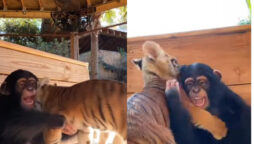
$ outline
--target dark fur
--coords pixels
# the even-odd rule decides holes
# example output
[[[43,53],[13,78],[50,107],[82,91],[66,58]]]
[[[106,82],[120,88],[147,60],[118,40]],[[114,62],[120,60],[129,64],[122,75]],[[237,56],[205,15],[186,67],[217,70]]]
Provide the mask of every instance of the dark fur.
[[[15,90],[17,80],[23,77],[27,78],[32,77],[37,79],[35,75],[27,71],[21,70],[17,70],[12,73],[6,78],[4,82],[1,86],[1,91],[3,92],[0,96],[0,144],[24,144],[30,141],[39,134],[45,129],[49,127],[52,128],[62,127],[64,125],[65,117],[58,115],[52,115],[45,113],[39,112],[32,110],[24,110],[21,106],[21,94]]]
[[[208,111],[214,115],[215,115],[225,122],[228,129],[227,136],[221,140],[214,139],[210,133],[204,130],[199,129],[192,124],[190,115],[186,109],[182,105],[179,98],[179,94],[177,90],[173,88],[166,91],[166,95],[168,106],[170,113],[170,122],[171,128],[174,134],[176,142],[179,144],[242,144],[251,144],[251,116],[250,107],[246,105],[244,101],[237,94],[232,91],[222,82],[218,76],[214,74],[212,69],[208,66],[204,64],[197,63],[187,66],[183,66],[180,71],[180,77],[179,81],[181,88],[182,86],[187,94],[186,88],[184,84],[184,80],[189,77],[194,77],[198,76],[203,75],[207,77],[210,83],[210,87],[208,91],[208,96],[210,104],[207,108]]]

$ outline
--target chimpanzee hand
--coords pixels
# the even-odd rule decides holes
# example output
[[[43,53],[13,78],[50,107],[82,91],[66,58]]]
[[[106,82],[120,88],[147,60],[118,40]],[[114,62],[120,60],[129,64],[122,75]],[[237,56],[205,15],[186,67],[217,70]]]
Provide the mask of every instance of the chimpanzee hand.
[[[173,105],[178,105],[180,103],[180,99],[179,95],[180,91],[179,92],[180,87],[179,89],[179,84],[177,80],[175,79],[171,80],[168,80],[166,83],[166,88],[165,92],[168,105],[169,103],[170,105],[168,106],[173,107],[175,106]]]
[[[48,119],[48,124],[49,128],[63,128],[65,124],[65,122],[66,120],[64,116],[56,114],[52,115],[50,115]]]

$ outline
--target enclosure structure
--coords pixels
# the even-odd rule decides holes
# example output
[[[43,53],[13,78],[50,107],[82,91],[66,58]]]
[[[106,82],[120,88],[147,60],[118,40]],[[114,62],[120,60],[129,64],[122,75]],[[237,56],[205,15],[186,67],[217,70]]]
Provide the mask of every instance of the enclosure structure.
[[[128,38],[128,45],[127,52],[128,50],[127,67],[127,84],[128,98],[133,94],[142,90],[143,86],[142,74],[134,65],[131,60],[135,58],[139,58],[143,56],[142,49],[142,44],[147,40],[151,40],[155,41],[160,44],[163,49],[169,54],[177,57],[179,63],[183,65],[192,63],[197,62],[205,63],[211,66],[212,68],[220,70],[222,74],[222,81],[226,83],[230,88],[241,96],[249,104],[251,103],[250,98],[251,100],[251,25],[245,25],[243,26],[239,26],[215,29],[180,33],[163,35],[132,38]]]
[[[100,79],[108,79],[119,80],[125,82],[126,82],[126,69],[127,65],[126,61],[127,57],[126,58],[127,46],[127,37],[125,32],[121,32],[113,30],[109,30],[111,31],[108,33],[104,33],[102,32],[98,34],[98,49],[97,53],[98,58],[97,69],[97,78]],[[82,38],[79,40],[79,60],[86,62],[90,62],[91,60],[91,49],[92,51],[91,42],[91,36],[87,36]]]
[[[47,19],[52,18],[55,23],[60,20],[62,25],[70,22],[71,21],[76,24],[70,25],[75,28],[77,23],[80,27],[79,21],[80,18],[86,16],[92,18],[91,23],[89,20],[89,27],[86,27],[84,31],[63,33],[59,34],[52,33],[40,34],[30,35],[32,34],[0,34],[0,36],[10,36],[14,37],[20,36],[24,36],[63,37],[69,37],[71,42],[70,47],[70,56],[74,59],[79,60],[79,49],[80,51],[79,43],[79,39],[86,36],[91,36],[91,48],[90,73],[91,78],[98,78],[98,63],[99,61],[97,51],[98,53],[98,34],[102,33],[106,34],[110,34],[116,36],[121,35],[119,36],[124,36],[119,32],[109,33],[112,31],[108,29],[113,26],[105,27],[98,27],[98,19],[101,13],[107,10],[127,5],[127,0],[64,0],[66,1],[58,0],[0,0],[0,17],[5,18],[40,18]],[[120,24],[116,24],[115,26],[119,25],[126,24],[126,22]]]

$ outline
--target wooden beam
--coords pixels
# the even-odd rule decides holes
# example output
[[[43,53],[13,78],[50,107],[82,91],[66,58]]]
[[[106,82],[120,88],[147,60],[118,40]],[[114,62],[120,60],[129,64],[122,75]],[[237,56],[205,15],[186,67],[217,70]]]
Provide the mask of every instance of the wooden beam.
[[[40,11],[43,11],[44,10],[44,6],[42,0],[38,0],[40,8]]]
[[[0,11],[0,17],[3,18],[46,18],[44,19],[49,18],[51,18],[51,12],[47,11],[26,11],[25,13],[22,11]]]
[[[4,11],[8,10],[6,0],[2,0],[3,4],[3,9]]]
[[[88,8],[92,6],[92,4],[91,0],[86,0],[87,4],[87,6]]]
[[[87,33],[96,32],[101,30],[110,28],[121,25],[127,24],[127,22],[123,22],[121,23],[112,25],[105,27],[95,28],[91,30],[83,32],[80,32],[79,34],[80,38],[84,36],[86,36]]]
[[[26,11],[26,7],[24,1],[25,0],[20,0],[22,5],[22,9],[24,13]]]
[[[119,7],[124,6],[128,5],[127,4],[127,0],[119,0],[121,1],[118,0],[116,1],[111,1],[107,3],[98,5],[96,7],[96,13],[100,13],[104,11]]]
[[[127,33],[125,32],[117,31],[109,29],[102,29],[104,30],[100,30],[100,34],[111,36],[122,38],[127,38]]]
[[[79,38],[77,34],[77,32],[72,32],[71,35],[71,58],[75,59],[76,60],[80,59],[79,58]]]

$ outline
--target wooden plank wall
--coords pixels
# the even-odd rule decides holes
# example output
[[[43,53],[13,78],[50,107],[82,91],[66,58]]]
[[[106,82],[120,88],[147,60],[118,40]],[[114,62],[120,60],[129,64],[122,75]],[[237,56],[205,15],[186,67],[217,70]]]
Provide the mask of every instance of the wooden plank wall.
[[[29,48],[15,44],[3,41],[0,41],[0,85],[7,75],[13,71],[18,69],[22,69],[30,71],[40,78],[48,77],[51,81],[51,83],[55,83],[62,86],[69,86],[82,81],[88,80],[89,78],[88,64],[83,62],[77,61],[59,56],[52,54]]]
[[[178,59],[180,64],[190,64],[196,62],[200,62],[205,63],[216,69],[220,70],[222,73],[222,80],[234,90],[237,93],[242,96],[247,103],[250,104],[251,92],[251,25],[246,25],[244,26],[239,26],[215,29],[198,31],[164,35],[143,37],[131,38],[128,39],[128,59],[127,67],[128,72],[127,77],[127,86],[128,96],[131,96],[133,93],[138,92],[143,88],[143,82],[141,72],[137,70],[137,69],[131,61],[134,58],[139,58],[143,56],[142,50],[141,48],[144,41],[148,40],[152,40],[160,44],[168,54],[176,56]]]

